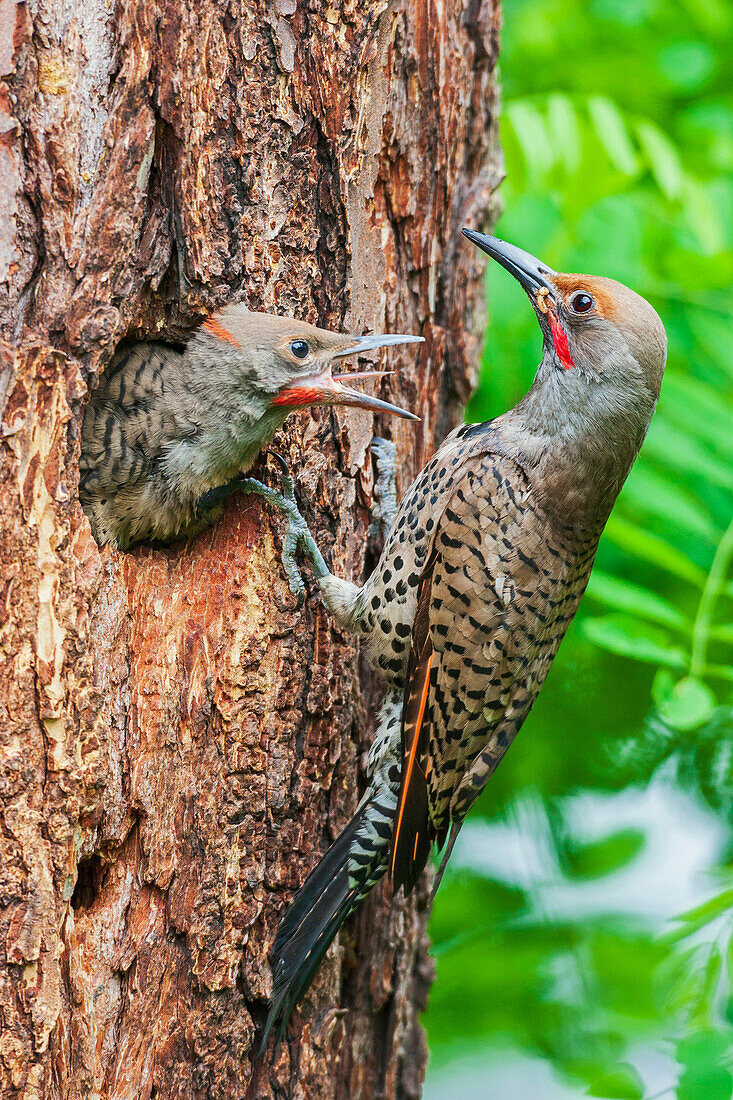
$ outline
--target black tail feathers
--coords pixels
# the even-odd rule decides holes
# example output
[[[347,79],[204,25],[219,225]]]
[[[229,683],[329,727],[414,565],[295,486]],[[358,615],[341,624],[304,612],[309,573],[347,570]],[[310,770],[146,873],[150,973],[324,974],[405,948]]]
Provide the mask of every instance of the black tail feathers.
[[[350,885],[347,866],[353,841],[368,809],[367,803],[358,812],[310,874],[291,902],[280,925],[270,955],[270,961],[273,977],[273,989],[270,1008],[257,1056],[262,1057],[271,1030],[276,1029],[275,1050],[280,1042],[295,1004],[310,985],[324,955],[342,924],[361,899],[363,892],[357,885]]]

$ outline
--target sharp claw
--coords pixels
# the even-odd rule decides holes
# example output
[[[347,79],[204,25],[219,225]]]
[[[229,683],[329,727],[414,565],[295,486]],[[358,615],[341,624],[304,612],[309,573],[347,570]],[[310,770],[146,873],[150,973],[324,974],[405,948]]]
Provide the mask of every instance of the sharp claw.
[[[280,466],[283,473],[289,477],[290,473],[288,464],[284,457],[277,451],[273,449],[268,449],[268,454],[273,456]]]
[[[272,455],[280,467],[281,495],[284,499],[297,506],[295,498],[295,494],[294,481],[290,473],[289,466],[284,457],[277,451],[273,449],[268,449],[268,455]]]

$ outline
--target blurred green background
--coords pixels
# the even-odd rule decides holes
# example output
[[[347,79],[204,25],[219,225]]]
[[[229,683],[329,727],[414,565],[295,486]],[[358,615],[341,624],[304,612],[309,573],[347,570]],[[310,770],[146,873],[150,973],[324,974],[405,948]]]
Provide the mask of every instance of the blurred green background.
[[[642,452],[607,527],[586,599],[561,649],[535,710],[464,828],[435,904],[431,928],[438,973],[425,1018],[431,1052],[425,1100],[510,1100],[526,1096],[555,1100],[582,1096],[729,1100],[733,1092],[733,705],[733,360],[732,321],[733,6],[717,0],[505,0],[501,64],[503,95],[502,139],[507,173],[498,232],[558,269],[616,276],[648,298],[662,316],[669,338],[668,366],[659,407]],[[489,324],[479,387],[466,412],[470,421],[489,419],[516,402],[530,384],[540,353],[540,333],[522,290],[498,265],[488,264]]]

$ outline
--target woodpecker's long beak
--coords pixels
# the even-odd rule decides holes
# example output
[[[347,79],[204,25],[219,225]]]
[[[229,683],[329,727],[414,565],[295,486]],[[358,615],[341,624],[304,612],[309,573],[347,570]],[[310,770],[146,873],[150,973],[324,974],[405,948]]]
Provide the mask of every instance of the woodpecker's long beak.
[[[549,292],[554,297],[555,289],[551,280],[558,274],[532,255],[513,245],[498,238],[485,235],[465,228],[461,231],[470,241],[495,260],[514,276],[533,301],[536,302],[539,291]]]
[[[392,372],[366,372],[347,375],[333,376],[330,365],[319,375],[297,380],[279,392],[273,400],[273,404],[292,407],[311,405],[329,406],[336,405],[355,407],[378,412],[387,412],[406,419],[420,421],[419,416],[390,403],[343,385],[342,378],[370,378],[379,377]]]
[[[342,384],[341,378],[347,376],[334,376],[332,380],[334,388],[333,397],[325,403],[349,406],[380,412],[386,412],[408,420],[419,421],[420,417],[395,405],[351,388]],[[392,373],[390,372],[365,372],[365,376],[376,376],[382,373]]]
[[[410,420],[419,421],[420,417],[395,405],[350,388],[343,384],[344,380],[380,378],[392,373],[391,371],[367,371],[333,375],[330,362],[328,367],[318,375],[294,380],[274,397],[273,404],[289,406],[321,405],[326,406],[337,405],[355,407],[377,412],[385,412]],[[344,350],[333,355],[333,361],[340,361],[347,357],[378,349],[403,343],[422,342],[423,337],[401,334],[389,334],[355,338],[355,343]]]
[[[377,350],[385,347],[414,342],[423,342],[424,338],[419,336],[404,334],[387,334],[383,335],[374,335],[354,338],[356,342],[351,346],[333,356],[334,360],[340,360],[352,356],[361,354],[368,351]]]
[[[543,336],[545,349],[554,347],[554,360],[558,367],[566,370],[576,365],[568,345],[567,334],[558,317],[558,292],[554,284],[557,273],[532,255],[515,246],[495,237],[488,236],[463,228],[463,234],[514,276],[528,295],[535,311]]]

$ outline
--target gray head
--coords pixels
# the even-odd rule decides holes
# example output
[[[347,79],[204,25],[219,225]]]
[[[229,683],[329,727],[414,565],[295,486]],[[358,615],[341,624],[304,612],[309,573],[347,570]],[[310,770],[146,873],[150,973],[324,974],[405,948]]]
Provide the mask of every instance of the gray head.
[[[321,329],[307,323],[280,316],[251,312],[239,303],[227,307],[204,322],[188,346],[198,361],[205,361],[210,371],[209,382],[242,392],[250,410],[258,405],[262,414],[269,408],[280,411],[285,416],[290,409],[311,405],[344,405],[391,413],[408,419],[419,420],[414,414],[344,385],[344,380],[378,378],[389,372],[375,371],[334,375],[331,368],[346,358],[391,345],[422,341],[422,337],[400,334],[391,334],[363,337]]]
[[[496,238],[464,230],[465,235],[515,276],[530,297],[543,333],[545,358],[571,389],[569,399],[585,385],[587,402],[592,404],[595,391],[605,386],[630,392],[645,391],[653,406],[659,395],[666,357],[666,335],[660,318],[644,298],[617,281],[599,276],[557,273],[530,254]]]
[[[584,419],[590,428],[603,430],[601,423],[606,417],[629,416],[635,423],[647,425],[659,395],[666,357],[666,335],[660,318],[646,300],[616,280],[596,276],[558,273],[521,249],[495,238],[464,230],[464,234],[514,275],[530,297],[543,333],[543,358],[534,386],[550,386],[556,392],[558,409],[563,409],[570,425],[581,427]]]
[[[510,416],[526,440],[525,449],[546,467],[558,457],[562,468],[557,476],[585,481],[596,481],[594,496],[603,507],[619,489],[644,438],[659,395],[666,358],[666,335],[660,318],[646,300],[619,282],[605,277],[557,273],[530,254],[506,242],[464,229],[464,235],[513,274],[530,298],[543,334],[543,357],[531,390]]]

